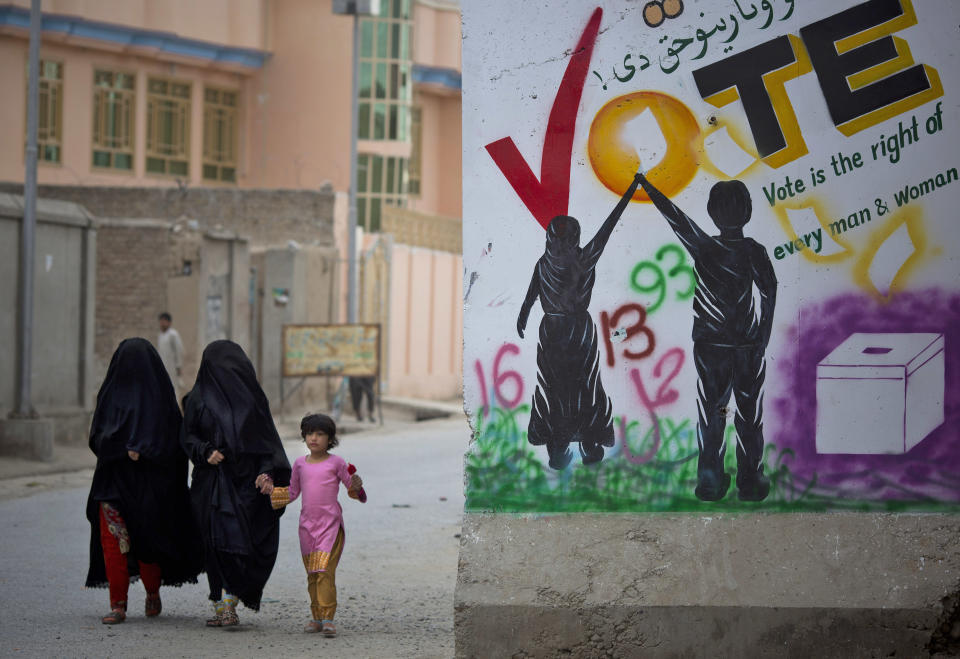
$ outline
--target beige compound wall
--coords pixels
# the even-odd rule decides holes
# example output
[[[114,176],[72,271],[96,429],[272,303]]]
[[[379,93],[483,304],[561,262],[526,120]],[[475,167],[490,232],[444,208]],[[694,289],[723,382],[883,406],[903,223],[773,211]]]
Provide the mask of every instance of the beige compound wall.
[[[389,332],[390,349],[388,354],[386,394],[393,396],[439,399],[450,399],[460,396],[462,387],[461,353],[462,349],[462,306],[461,301],[462,257],[458,254],[394,244],[391,261],[391,290]]]

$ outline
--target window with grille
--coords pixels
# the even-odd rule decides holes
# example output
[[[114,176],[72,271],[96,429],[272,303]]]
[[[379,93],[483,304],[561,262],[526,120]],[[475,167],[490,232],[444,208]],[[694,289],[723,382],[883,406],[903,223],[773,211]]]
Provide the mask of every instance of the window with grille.
[[[406,206],[407,162],[405,158],[383,156],[372,154],[359,154],[357,176],[357,224],[369,231],[376,232],[380,230],[383,205],[392,205],[402,207]]]
[[[191,83],[155,78],[148,78],[147,117],[146,172],[153,174],[180,176],[189,176],[189,143]]]
[[[408,140],[409,110],[412,96],[411,15],[411,0],[381,0],[379,17],[363,18],[360,25],[360,61],[358,99],[358,138],[374,140],[393,140],[404,141]]]
[[[207,87],[204,91],[203,162],[202,172],[204,180],[236,183],[238,129],[238,107],[239,97],[238,92]]]
[[[92,163],[94,167],[129,171],[133,170],[134,145],[133,140],[134,130],[133,126],[135,106],[135,74],[97,70],[94,73],[93,108],[93,140]]]
[[[412,196],[419,197],[421,192],[422,142],[422,109],[416,105],[410,108],[411,124],[410,129],[411,151],[408,167],[408,193]]]
[[[62,159],[63,81],[63,63],[50,60],[40,60],[39,64],[38,87],[38,160],[43,162],[60,163]]]

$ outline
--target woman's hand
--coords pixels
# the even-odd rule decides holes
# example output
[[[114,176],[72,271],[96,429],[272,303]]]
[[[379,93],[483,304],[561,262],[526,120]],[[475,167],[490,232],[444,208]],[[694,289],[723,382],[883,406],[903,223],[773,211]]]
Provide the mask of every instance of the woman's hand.
[[[212,465],[217,465],[223,461],[225,457],[222,453],[215,449],[211,453],[207,458],[207,462]]]
[[[262,494],[269,495],[271,494],[274,488],[272,477],[266,473],[262,473],[255,479],[255,485]]]
[[[352,474],[350,485],[348,489],[352,491],[358,490],[363,487],[363,482],[358,474]]]
[[[140,455],[137,451],[129,450],[128,451],[128,456],[132,461],[136,461],[139,459]]]

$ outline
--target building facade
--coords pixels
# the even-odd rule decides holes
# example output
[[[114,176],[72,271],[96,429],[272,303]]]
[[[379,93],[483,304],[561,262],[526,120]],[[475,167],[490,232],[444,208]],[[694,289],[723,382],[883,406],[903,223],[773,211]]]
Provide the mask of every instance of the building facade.
[[[257,217],[187,204],[182,212],[204,229],[234,231],[250,239],[251,249],[285,246],[289,241],[339,247],[341,276],[334,306],[345,321],[347,218],[350,178],[352,17],[335,14],[330,0],[44,0],[40,74],[38,179],[43,197],[79,200],[96,198],[126,201],[96,204],[110,219],[179,219],[136,199],[176,200],[177,196],[229,197],[231,206],[260,209]],[[387,207],[405,209],[426,223],[438,217],[460,225],[460,21],[458,4],[442,0],[381,0],[378,15],[359,19],[358,223],[370,235],[382,231]],[[4,145],[25,144],[29,0],[0,3],[0,83],[8,94],[0,107],[0,134]],[[284,209],[280,218],[258,202],[251,207],[246,197],[262,199],[269,190],[308,191],[333,203],[304,198],[302,210]],[[23,180],[24,149],[8,147],[0,152],[0,185],[14,193]],[[458,309],[443,308],[447,333],[452,332]],[[445,373],[452,393],[459,387],[460,359],[453,373]],[[130,310],[155,319],[159,307]],[[381,307],[375,321],[390,323]],[[390,390],[390,371],[384,370],[385,386]],[[297,201],[283,193],[285,205]],[[376,285],[392,288],[386,279]]]

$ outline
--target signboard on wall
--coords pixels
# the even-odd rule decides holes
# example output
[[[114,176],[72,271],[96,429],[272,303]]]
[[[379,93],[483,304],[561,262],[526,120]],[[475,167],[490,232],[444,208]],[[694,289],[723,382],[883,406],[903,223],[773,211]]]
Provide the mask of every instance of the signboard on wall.
[[[318,375],[334,376],[377,377],[379,373],[380,347],[380,326],[373,324],[341,324],[337,325],[284,325],[282,333],[283,347],[283,377],[302,377]]]
[[[475,0],[463,3],[465,398],[477,438],[467,459],[467,509],[509,511],[960,510],[960,232],[956,228],[960,132],[959,3],[952,0],[736,0],[700,1]]]

